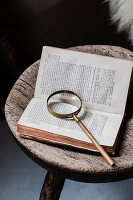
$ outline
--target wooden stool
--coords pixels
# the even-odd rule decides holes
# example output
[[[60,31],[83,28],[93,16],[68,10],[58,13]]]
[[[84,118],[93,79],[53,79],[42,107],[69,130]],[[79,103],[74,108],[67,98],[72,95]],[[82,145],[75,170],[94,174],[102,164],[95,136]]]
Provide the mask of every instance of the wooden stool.
[[[108,182],[121,180],[129,178],[133,176],[133,105],[132,101],[133,93],[132,91],[128,99],[126,115],[121,132],[121,137],[120,141],[119,150],[117,156],[113,158],[116,164],[116,167],[111,167],[107,164],[102,156],[96,155],[89,153],[81,152],[70,149],[66,149],[59,147],[37,142],[31,140],[25,139],[20,138],[17,134],[17,123],[28,103],[33,97],[34,91],[39,65],[39,61],[37,61],[28,68],[24,72],[19,78],[16,82],[11,91],[7,99],[5,107],[5,114],[7,122],[16,141],[22,150],[35,162],[42,167],[48,170],[40,196],[40,200],[55,200],[59,199],[60,193],[63,187],[64,182],[65,178],[68,178],[74,180],[86,182]],[[74,47],[70,49],[76,50],[104,55],[115,57],[123,58],[133,60],[133,52],[119,47],[109,46],[88,45],[84,46]]]

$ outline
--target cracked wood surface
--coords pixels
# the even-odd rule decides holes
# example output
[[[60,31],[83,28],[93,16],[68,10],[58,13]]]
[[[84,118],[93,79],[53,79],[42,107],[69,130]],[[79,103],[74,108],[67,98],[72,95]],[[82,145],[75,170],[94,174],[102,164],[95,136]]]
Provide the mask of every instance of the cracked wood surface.
[[[20,138],[17,134],[17,123],[19,119],[31,98],[33,98],[35,85],[40,61],[38,60],[25,70],[16,82],[11,91],[7,99],[5,107],[5,114],[7,122],[14,137],[16,141],[26,154],[33,160],[38,164],[48,170],[55,172],[60,170],[60,173],[64,175],[68,178],[75,180],[89,182],[102,182],[115,181],[124,179],[129,178],[133,176],[133,105],[132,101],[133,97],[132,86],[131,88],[131,92],[129,96],[128,101],[126,115],[121,131],[119,140],[120,142],[117,155],[112,159],[116,162],[116,166],[112,168],[106,163],[103,157],[98,155],[83,151],[75,151],[68,148],[68,149],[57,146],[53,146],[45,143],[41,143],[34,141],[26,139]],[[108,46],[98,45],[89,45],[85,46],[80,46],[71,48],[71,49],[80,51],[93,53],[115,57],[123,58],[128,59],[133,61],[133,52],[119,47]]]

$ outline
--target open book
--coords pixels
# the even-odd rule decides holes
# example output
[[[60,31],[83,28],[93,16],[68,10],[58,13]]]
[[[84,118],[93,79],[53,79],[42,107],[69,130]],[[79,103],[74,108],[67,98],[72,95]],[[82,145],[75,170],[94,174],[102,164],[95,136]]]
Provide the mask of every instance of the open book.
[[[118,138],[118,133],[123,119],[126,102],[130,80],[132,70],[133,62],[126,60],[93,54],[45,46],[44,45],[42,53],[39,70],[36,85],[34,97],[29,103],[18,123],[17,130],[21,137],[43,141],[43,142],[59,144],[83,149],[96,150],[94,146],[89,139],[74,121],[75,120],[61,119],[51,116],[47,109],[46,101],[49,95],[54,92],[60,90],[70,90],[78,94],[81,98],[83,102],[82,109],[78,116],[91,133],[104,148],[108,152],[113,153],[115,150]]]

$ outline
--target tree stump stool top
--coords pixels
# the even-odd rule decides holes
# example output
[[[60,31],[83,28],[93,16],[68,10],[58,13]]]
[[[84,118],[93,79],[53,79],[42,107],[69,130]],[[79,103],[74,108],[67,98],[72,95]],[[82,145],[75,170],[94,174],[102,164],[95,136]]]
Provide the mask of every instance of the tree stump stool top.
[[[14,137],[16,141],[25,153],[33,160],[38,164],[46,169],[50,170],[54,172],[60,172],[60,174],[65,176],[68,178],[75,180],[89,182],[104,182],[115,181],[124,179],[129,178],[133,176],[133,105],[132,100],[133,96],[132,91],[128,99],[127,110],[126,115],[120,135],[121,135],[120,143],[118,153],[113,159],[117,165],[114,167],[110,167],[101,155],[93,154],[88,152],[74,151],[74,150],[52,145],[21,138],[17,134],[17,123],[24,110],[31,99],[33,98],[39,64],[40,61],[37,61],[25,70],[16,82],[11,90],[6,102],[5,109],[5,114],[7,122]],[[71,48],[71,49],[80,51],[85,52],[93,53],[115,57],[128,59],[133,61],[133,52],[119,47],[98,45],[88,45],[86,46],[80,46]]]

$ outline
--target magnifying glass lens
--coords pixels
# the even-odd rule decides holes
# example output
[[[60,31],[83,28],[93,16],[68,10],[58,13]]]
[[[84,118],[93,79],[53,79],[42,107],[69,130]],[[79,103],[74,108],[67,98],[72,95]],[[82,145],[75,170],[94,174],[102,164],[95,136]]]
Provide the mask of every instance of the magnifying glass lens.
[[[60,93],[54,95],[50,97],[49,102],[48,100],[48,105],[51,110],[56,113],[64,115],[76,112],[80,107],[81,106],[81,102],[80,100],[75,94],[69,93],[60,92]]]

